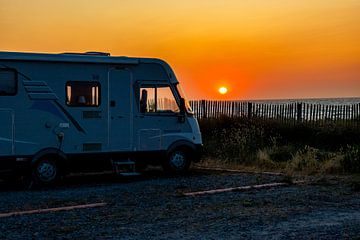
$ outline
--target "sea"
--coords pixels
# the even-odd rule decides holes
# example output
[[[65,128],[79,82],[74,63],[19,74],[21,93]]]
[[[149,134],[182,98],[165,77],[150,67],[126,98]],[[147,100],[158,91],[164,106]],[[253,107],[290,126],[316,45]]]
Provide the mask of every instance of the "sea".
[[[330,105],[349,105],[360,104],[360,97],[353,97],[349,98],[317,98],[297,99],[280,99],[260,100],[250,100],[249,102],[259,103],[272,104],[278,104],[301,103],[313,104]]]

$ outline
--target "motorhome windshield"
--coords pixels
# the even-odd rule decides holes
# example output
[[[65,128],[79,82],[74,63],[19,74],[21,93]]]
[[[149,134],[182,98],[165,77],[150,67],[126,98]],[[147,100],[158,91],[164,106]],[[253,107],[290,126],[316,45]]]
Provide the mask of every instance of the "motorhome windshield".
[[[185,95],[184,90],[183,92],[182,88],[179,83],[176,86],[178,92],[181,98],[184,98],[185,102],[185,104],[187,112],[193,114],[193,111],[190,104]]]

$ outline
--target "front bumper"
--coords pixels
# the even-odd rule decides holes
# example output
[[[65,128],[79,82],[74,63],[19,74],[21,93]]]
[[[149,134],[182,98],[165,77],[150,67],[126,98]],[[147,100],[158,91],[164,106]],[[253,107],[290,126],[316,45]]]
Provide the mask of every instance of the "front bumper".
[[[203,154],[203,144],[196,144],[195,147],[195,152],[193,157],[193,161],[195,162],[199,162]]]

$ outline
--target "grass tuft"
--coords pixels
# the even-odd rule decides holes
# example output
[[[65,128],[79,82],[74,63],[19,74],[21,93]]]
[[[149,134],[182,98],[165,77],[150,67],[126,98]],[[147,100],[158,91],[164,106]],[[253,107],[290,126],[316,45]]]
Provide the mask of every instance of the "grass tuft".
[[[335,124],[331,122],[318,125],[300,124],[289,124],[267,119],[250,119],[237,117],[233,118],[222,116],[218,118],[200,119],[199,122],[203,137],[205,155],[203,159],[211,159],[210,163],[202,162],[202,164],[214,166],[228,166],[232,167],[241,166],[247,168],[254,168],[264,170],[277,170],[292,174],[299,172],[309,174],[322,173],[326,174],[343,173],[360,173],[360,129],[342,124]]]

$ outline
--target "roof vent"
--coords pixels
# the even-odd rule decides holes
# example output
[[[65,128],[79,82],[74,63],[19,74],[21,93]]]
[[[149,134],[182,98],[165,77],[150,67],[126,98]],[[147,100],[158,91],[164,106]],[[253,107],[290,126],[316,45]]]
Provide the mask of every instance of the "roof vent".
[[[89,51],[90,52],[85,52],[86,55],[95,55],[106,56],[110,56],[110,53],[103,52]]]
[[[81,53],[65,52],[60,54],[73,55],[84,55],[99,56],[110,56],[110,53],[103,52],[89,51],[90,52]]]

